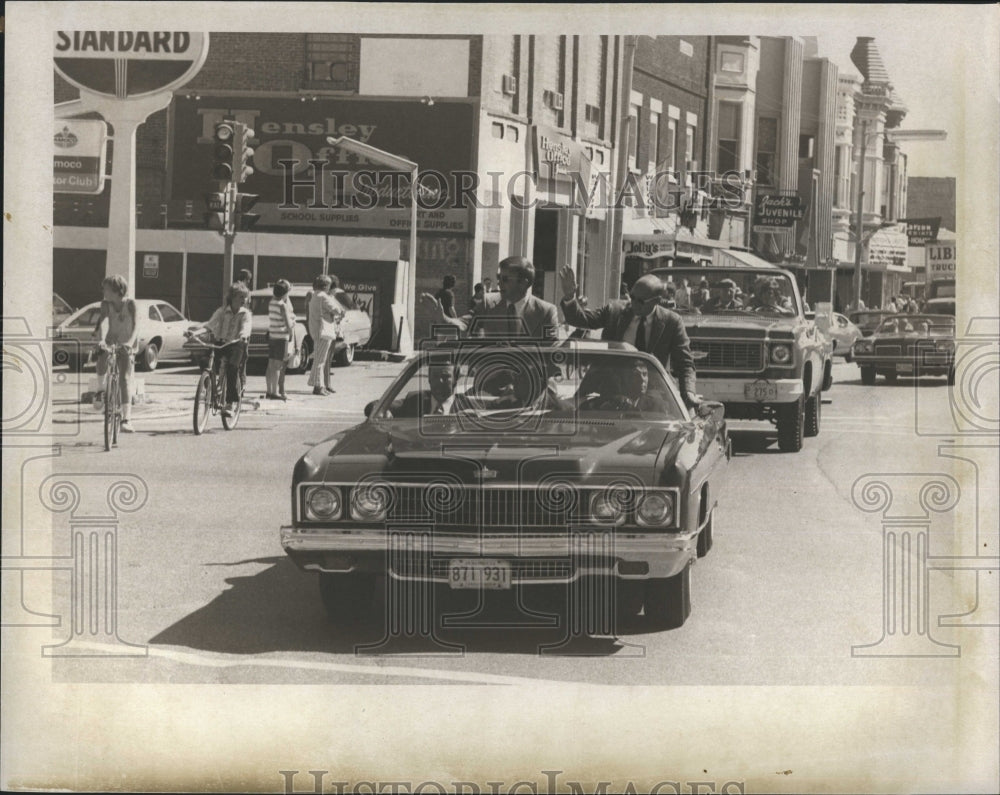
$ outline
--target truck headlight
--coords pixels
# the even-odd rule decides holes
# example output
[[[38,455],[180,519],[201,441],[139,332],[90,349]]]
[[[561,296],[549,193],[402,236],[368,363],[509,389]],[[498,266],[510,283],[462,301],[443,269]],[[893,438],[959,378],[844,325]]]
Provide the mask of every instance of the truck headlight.
[[[792,351],[790,346],[782,344],[772,345],[770,352],[770,358],[772,363],[778,365],[786,365],[790,363],[792,358]]]
[[[935,347],[937,351],[944,352],[952,352],[954,349],[954,342],[950,340],[941,340],[936,343]]]
[[[361,521],[383,521],[387,515],[391,497],[388,487],[384,485],[366,485],[362,484],[353,488],[351,494],[350,512],[353,519]]]
[[[339,487],[329,486],[312,486],[306,488],[303,499],[303,506],[305,510],[305,519],[315,521],[325,521],[339,519],[342,513],[342,500]]]
[[[673,495],[668,492],[655,492],[641,497],[636,510],[636,523],[645,526],[665,526],[673,524],[675,503]]]

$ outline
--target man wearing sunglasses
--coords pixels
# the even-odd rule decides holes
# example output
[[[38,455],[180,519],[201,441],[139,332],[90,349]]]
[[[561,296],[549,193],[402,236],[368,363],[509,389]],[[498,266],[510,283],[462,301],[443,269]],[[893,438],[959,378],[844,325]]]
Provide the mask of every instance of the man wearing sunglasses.
[[[613,301],[595,310],[582,307],[576,295],[577,285],[574,270],[564,265],[559,272],[564,294],[561,304],[566,321],[573,326],[591,329],[603,329],[602,339],[609,341],[622,341],[634,345],[638,350],[652,354],[672,373],[678,384],[685,403],[692,408],[701,401],[696,392],[694,359],[691,352],[690,343],[680,316],[661,305],[665,285],[656,275],[648,274],[637,280],[631,288],[628,299]]]
[[[501,261],[499,273],[500,293],[485,293],[483,301],[460,318],[447,317],[439,300],[429,293],[422,294],[422,302],[433,312],[433,322],[437,324],[446,323],[457,327],[463,335],[499,337],[526,337],[534,339],[555,339],[559,324],[558,311],[554,305],[529,294],[535,275],[535,270],[530,260],[523,257],[509,257]]]

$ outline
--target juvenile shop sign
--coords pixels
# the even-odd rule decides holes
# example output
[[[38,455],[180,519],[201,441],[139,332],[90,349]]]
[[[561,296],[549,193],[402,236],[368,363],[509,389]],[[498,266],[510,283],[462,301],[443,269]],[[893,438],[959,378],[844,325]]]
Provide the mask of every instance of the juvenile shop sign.
[[[767,231],[775,229],[787,229],[792,227],[796,222],[804,219],[806,211],[806,205],[796,193],[792,195],[757,195],[754,204],[754,217],[753,221],[754,231]]]

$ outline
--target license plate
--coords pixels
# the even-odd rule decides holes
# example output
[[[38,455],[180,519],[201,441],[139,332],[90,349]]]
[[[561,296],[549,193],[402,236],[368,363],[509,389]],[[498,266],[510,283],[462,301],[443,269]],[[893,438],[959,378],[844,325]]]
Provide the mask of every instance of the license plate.
[[[511,574],[509,561],[483,558],[474,559],[452,559],[449,564],[448,573],[449,586],[453,589],[471,589],[478,588],[503,590],[511,588]]]
[[[744,394],[746,399],[758,401],[772,401],[777,399],[778,394],[777,385],[769,382],[756,382],[744,384]]]
[[[897,373],[913,373],[913,365],[910,363],[897,363],[896,368]]]

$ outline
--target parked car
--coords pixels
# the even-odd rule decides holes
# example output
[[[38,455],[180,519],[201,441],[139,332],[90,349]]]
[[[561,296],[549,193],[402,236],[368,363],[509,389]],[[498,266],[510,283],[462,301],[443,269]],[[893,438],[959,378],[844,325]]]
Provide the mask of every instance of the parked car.
[[[61,296],[53,292],[53,326],[57,327],[75,311]]]
[[[318,444],[297,461],[292,475],[292,523],[280,529],[283,549],[302,570],[318,572],[320,596],[331,621],[350,621],[369,615],[379,577],[447,585],[452,589],[494,588],[504,590],[574,582],[586,575],[615,583],[623,616],[635,617],[643,607],[649,627],[679,627],[690,613],[690,566],[711,549],[715,510],[723,490],[730,451],[722,405],[704,403],[695,414],[685,408],[675,384],[656,359],[624,343],[568,340],[548,348],[499,346],[487,340],[441,342],[414,357],[381,397],[365,406],[367,420]],[[410,550],[410,532],[428,533],[434,556]],[[600,553],[571,557],[567,532],[582,550],[603,543]],[[435,403],[442,386],[449,398]],[[630,403],[625,394],[643,396]]]
[[[727,418],[769,421],[776,425],[779,449],[793,453],[801,449],[804,437],[816,436],[820,433],[822,393],[832,386],[832,342],[817,330],[815,323],[806,320],[795,278],[789,272],[776,267],[747,265],[742,267],[672,267],[653,270],[664,281],[671,279],[677,284],[684,277],[694,286],[707,276],[712,287],[727,279],[747,296],[752,296],[758,279],[769,279],[776,287],[780,306],[713,309],[707,304],[699,308],[677,310],[684,322],[695,359],[698,392],[708,399],[724,403]]]
[[[829,328],[819,329],[830,338],[833,344],[833,355],[840,355],[845,357],[846,361],[851,362],[851,350],[855,341],[863,336],[861,329],[845,316],[839,313],[833,313],[833,321]],[[816,312],[805,312],[806,319],[815,321]]]
[[[863,336],[867,337],[871,335],[884,319],[894,314],[891,310],[857,310],[849,313],[848,318],[853,323],[861,330]]]
[[[184,333],[192,324],[184,315],[168,302],[152,299],[136,299],[137,321],[139,329],[138,348],[136,359],[137,368],[144,371],[154,371],[160,361],[190,361],[190,352],[184,349]],[[67,363],[71,370],[79,372],[87,361],[96,344],[91,335],[100,313],[100,301],[87,305],[71,315],[57,327],[53,341],[54,360]]]
[[[949,385],[954,385],[955,317],[950,315],[930,314],[896,314],[886,318],[870,337],[857,341],[853,348],[853,357],[860,369],[862,384],[874,385],[879,374],[891,382],[901,376],[917,378],[925,376],[946,376]]]
[[[360,310],[351,296],[342,290],[338,290],[332,295],[346,312],[340,324],[340,332],[332,353],[333,364],[337,366],[349,366],[354,360],[356,349],[367,344],[371,337],[371,320],[367,313]],[[248,359],[268,359],[268,305],[273,296],[272,288],[254,290],[251,294],[251,308],[253,315],[253,326],[248,349]],[[298,323],[297,337],[300,348],[300,372],[305,373],[310,369],[314,344],[305,322],[307,298],[313,287],[306,284],[293,284],[289,294]]]

